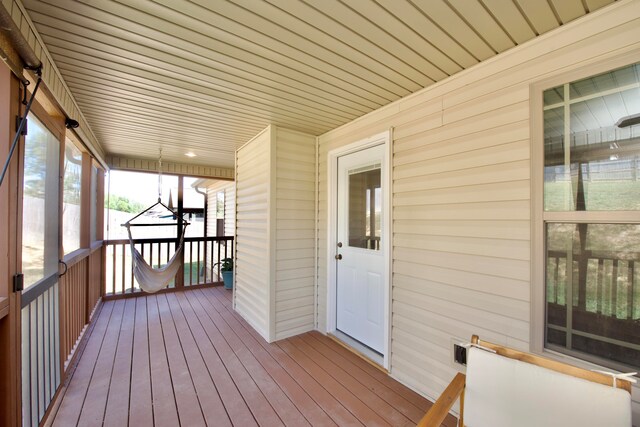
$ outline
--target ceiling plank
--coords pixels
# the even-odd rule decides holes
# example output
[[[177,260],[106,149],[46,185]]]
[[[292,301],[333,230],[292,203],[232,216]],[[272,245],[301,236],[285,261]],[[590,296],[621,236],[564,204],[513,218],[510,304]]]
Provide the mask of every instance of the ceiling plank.
[[[474,57],[454,39],[440,27],[421,13],[412,3],[394,0],[376,0],[378,3],[424,39],[446,54],[460,67],[466,68],[476,64],[479,61]]]
[[[466,21],[483,40],[490,45],[493,50],[498,53],[506,50],[516,45],[498,24],[492,15],[491,16],[478,0],[449,0],[450,5],[455,8],[458,14],[464,17]]]
[[[534,1],[528,0],[515,0],[529,21],[533,26],[537,34],[539,35],[558,27],[559,25],[558,21],[546,0],[541,0]]]
[[[399,42],[409,50],[414,52],[426,61],[431,66],[435,66],[438,71],[436,75],[431,75],[427,70],[426,72],[432,79],[436,81],[460,71],[461,67],[444,52],[438,49],[427,40],[423,38],[419,35],[402,20],[394,16],[376,2],[372,0],[339,0],[346,6],[350,8],[367,20],[389,36],[393,38],[390,42],[396,44]],[[364,36],[371,33],[363,28]],[[415,9],[413,13],[417,15]]]
[[[565,24],[583,15],[587,12],[584,7],[581,0],[551,0],[551,2],[561,20],[563,24]]]
[[[471,27],[443,0],[415,1],[416,6],[428,17],[434,22],[438,23],[441,27],[445,31],[461,45],[465,47],[477,60],[484,60],[496,54],[491,47],[475,33]]]
[[[250,5],[250,11],[231,3],[221,2],[196,1],[192,3],[179,3],[181,12],[209,23],[215,22],[217,27],[275,49],[283,42],[294,48],[297,53],[305,53],[323,61],[325,65],[319,65],[320,70],[329,64],[347,71],[354,76],[362,76],[370,82],[398,96],[403,96],[415,88],[415,83],[390,66],[386,66],[379,61],[367,56],[343,43],[339,34],[332,33],[328,34],[299,19],[293,19],[291,14],[262,1]],[[157,0],[157,2],[169,7],[177,7],[176,0]],[[298,0],[287,6],[290,11],[302,5]],[[215,5],[215,12],[211,10],[211,5]],[[286,22],[286,26],[280,25],[280,22]],[[315,15],[315,20],[323,17]]]
[[[492,15],[498,20],[508,33],[513,40],[518,44],[523,43],[537,36],[534,31],[516,5],[513,0],[482,0],[484,4],[489,10]]]

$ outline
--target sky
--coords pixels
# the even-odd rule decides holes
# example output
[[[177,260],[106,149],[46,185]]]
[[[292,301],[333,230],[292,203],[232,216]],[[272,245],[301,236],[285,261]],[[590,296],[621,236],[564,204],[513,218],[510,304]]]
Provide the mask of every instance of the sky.
[[[106,190],[111,194],[125,197],[132,201],[140,202],[144,206],[149,206],[155,203],[158,197],[158,175],[156,174],[112,170],[108,174],[107,181],[105,182]],[[184,203],[185,207],[203,207],[204,197],[191,188],[191,184],[198,179],[185,177],[184,182],[185,193],[184,196]],[[162,174],[162,201],[166,204],[168,204],[170,190],[173,194],[173,202],[175,207],[177,204],[177,190],[178,180],[177,176]]]

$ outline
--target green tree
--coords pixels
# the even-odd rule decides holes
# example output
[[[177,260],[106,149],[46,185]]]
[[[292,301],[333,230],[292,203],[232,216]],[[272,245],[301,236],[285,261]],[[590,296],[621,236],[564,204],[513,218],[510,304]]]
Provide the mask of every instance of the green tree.
[[[142,211],[144,207],[140,202],[131,201],[126,197],[112,194],[105,202],[105,206],[109,209],[130,213],[138,213]]]

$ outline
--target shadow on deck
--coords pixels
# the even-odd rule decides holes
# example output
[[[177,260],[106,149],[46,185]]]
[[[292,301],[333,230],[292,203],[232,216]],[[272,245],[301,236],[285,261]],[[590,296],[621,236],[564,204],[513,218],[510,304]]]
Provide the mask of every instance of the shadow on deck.
[[[216,287],[105,302],[97,316],[81,358],[58,400],[59,404],[50,419],[54,426],[96,425],[115,426],[236,426],[375,425],[409,426],[416,424],[432,404],[317,331],[269,344],[261,337],[231,308],[231,291]],[[454,425],[453,417],[449,417],[447,425]]]

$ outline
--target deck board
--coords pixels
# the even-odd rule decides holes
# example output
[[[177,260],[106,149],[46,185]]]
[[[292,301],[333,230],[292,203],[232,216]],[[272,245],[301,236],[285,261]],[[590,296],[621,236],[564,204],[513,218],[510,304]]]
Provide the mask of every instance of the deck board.
[[[133,426],[144,426],[153,425],[153,414],[149,349],[149,334],[147,320],[147,298],[135,298],[136,307],[135,318],[133,351],[132,356],[131,382],[130,395],[125,395],[129,399],[129,424]]]
[[[80,416],[79,425],[88,426],[98,426],[102,424],[106,407],[108,394],[112,376],[114,360],[124,312],[125,301],[121,300],[114,303],[114,308],[109,321],[109,326],[102,342],[100,350],[94,370],[85,399]]]
[[[147,297],[148,333],[150,367],[152,390],[154,425],[160,427],[165,426],[169,427],[179,425],[177,406],[174,394],[174,390],[167,357],[157,301],[157,295]]]
[[[87,341],[87,345],[72,374],[53,419],[53,426],[95,425],[116,426],[232,426],[337,426],[409,426],[417,423],[431,403],[322,334],[313,332],[269,344],[231,308],[231,292],[220,288],[208,288],[105,302]]]
[[[66,389],[64,394],[59,397],[62,401],[53,423],[53,427],[61,427],[77,425],[86,395],[94,370],[104,336],[108,328],[109,320],[115,304],[108,304],[102,308],[96,320],[96,324],[92,331],[87,343],[87,345],[75,369],[72,379]]]
[[[189,369],[193,383],[202,412],[203,418],[203,424],[205,419],[217,420],[216,424],[222,426],[231,425],[229,418],[197,345],[192,335],[181,307],[176,298],[175,294],[170,294],[165,296],[169,303],[178,336],[184,353],[184,357]]]
[[[124,313],[123,315],[112,372],[111,382],[108,393],[106,409],[104,417],[104,426],[121,426],[128,424],[128,410],[123,410],[123,408],[129,408],[129,395],[133,349],[134,325],[135,320],[136,300],[130,299],[125,301]]]

